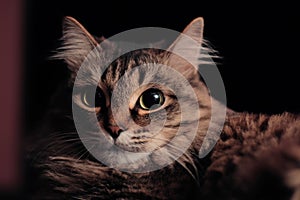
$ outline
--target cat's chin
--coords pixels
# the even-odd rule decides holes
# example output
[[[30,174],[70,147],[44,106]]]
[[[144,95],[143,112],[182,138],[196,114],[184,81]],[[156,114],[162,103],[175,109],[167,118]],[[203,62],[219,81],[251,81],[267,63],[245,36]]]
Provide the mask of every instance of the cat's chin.
[[[118,170],[136,173],[141,173],[153,171],[160,169],[168,165],[174,161],[172,156],[170,154],[168,149],[163,147],[156,149],[152,151],[145,151],[145,146],[133,147],[128,146],[118,142],[118,140],[115,140],[115,144],[110,144],[106,150],[105,154],[100,148],[99,151],[94,151],[95,155],[92,155],[100,162],[112,168],[118,169]]]
[[[138,173],[152,171],[151,168],[151,163],[152,163],[150,155],[146,153],[141,153],[131,152],[124,150],[125,151],[120,150],[122,151],[111,151],[103,156],[103,154],[99,160],[99,161],[104,164],[112,168],[122,171]]]
[[[159,170],[174,162],[174,160],[165,152],[166,150],[161,149],[151,153],[135,152],[126,151],[112,152],[105,158],[105,163],[110,167],[123,171],[137,173],[142,173]]]

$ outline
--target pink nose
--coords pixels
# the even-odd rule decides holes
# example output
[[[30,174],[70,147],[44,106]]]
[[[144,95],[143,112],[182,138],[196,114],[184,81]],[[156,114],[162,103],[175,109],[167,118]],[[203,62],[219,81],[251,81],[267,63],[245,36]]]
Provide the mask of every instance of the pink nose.
[[[119,138],[119,136],[122,131],[118,126],[114,125],[109,125],[108,127],[110,135],[112,136],[112,138],[116,139],[118,136]]]

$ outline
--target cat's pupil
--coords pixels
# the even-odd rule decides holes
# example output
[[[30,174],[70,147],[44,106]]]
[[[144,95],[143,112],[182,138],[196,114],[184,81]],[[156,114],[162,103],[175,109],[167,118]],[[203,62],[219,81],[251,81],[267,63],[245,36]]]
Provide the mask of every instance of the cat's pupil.
[[[160,107],[164,102],[164,97],[161,91],[157,89],[149,89],[142,94],[139,99],[139,104],[141,108],[145,110],[154,109]]]
[[[85,89],[82,98],[83,98],[82,100],[85,105],[91,107],[101,107],[101,104],[102,106],[104,100],[102,90],[98,87],[97,86],[96,93],[95,92],[94,88],[90,87],[89,87]]]

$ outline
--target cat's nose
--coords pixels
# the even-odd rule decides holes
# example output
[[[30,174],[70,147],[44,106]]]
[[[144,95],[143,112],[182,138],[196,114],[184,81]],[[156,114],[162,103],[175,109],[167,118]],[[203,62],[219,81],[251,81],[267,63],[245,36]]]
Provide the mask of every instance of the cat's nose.
[[[115,139],[118,138],[120,134],[123,130],[118,127],[120,126],[113,125],[109,125],[108,127],[110,134],[114,140]]]

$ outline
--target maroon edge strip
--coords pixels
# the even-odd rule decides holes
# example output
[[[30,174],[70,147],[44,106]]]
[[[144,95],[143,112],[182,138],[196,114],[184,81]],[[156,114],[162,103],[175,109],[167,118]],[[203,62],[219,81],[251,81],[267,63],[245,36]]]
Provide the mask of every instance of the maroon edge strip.
[[[21,109],[19,100],[21,99],[20,91],[21,75],[21,57],[22,45],[21,36],[22,32],[21,28],[21,0],[1,0],[0,3],[0,191],[4,192],[16,190],[19,186],[20,176],[20,162],[19,158],[20,134],[20,115]]]

